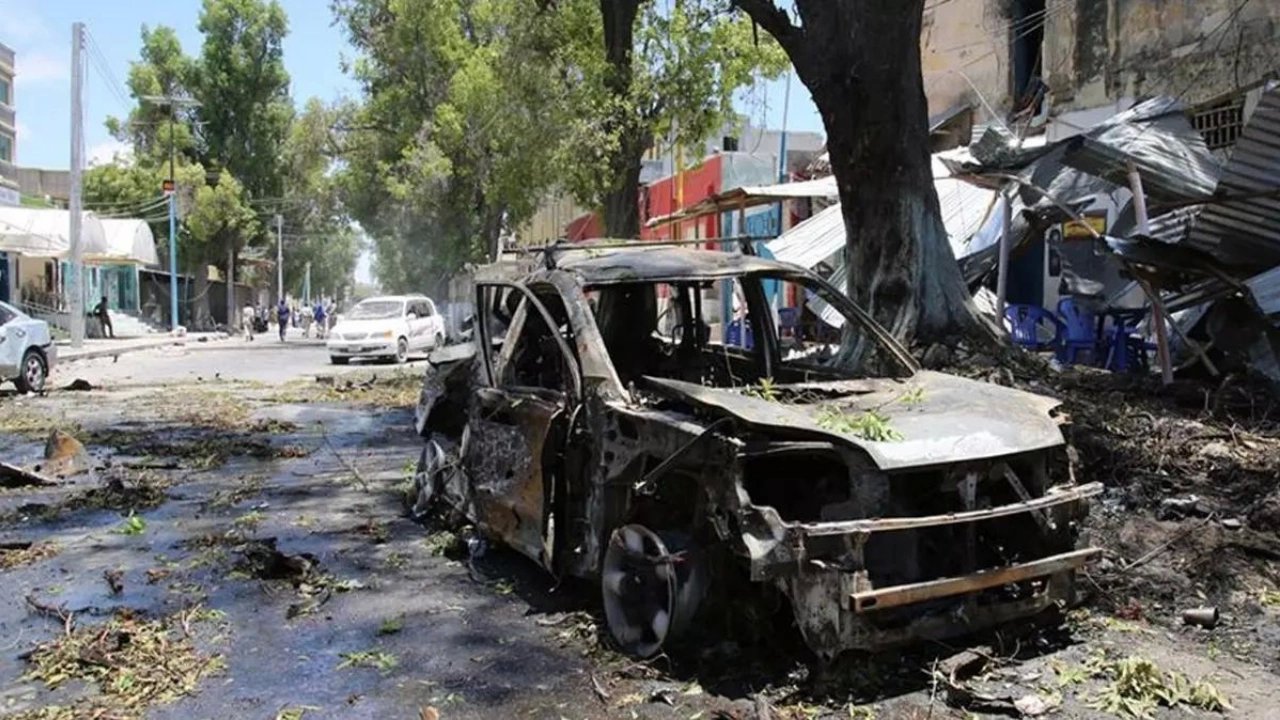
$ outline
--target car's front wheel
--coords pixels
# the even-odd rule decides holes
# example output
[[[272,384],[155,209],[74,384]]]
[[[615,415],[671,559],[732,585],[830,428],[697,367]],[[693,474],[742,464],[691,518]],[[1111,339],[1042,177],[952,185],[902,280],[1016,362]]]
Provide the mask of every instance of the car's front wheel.
[[[435,337],[434,348],[438,349],[439,348],[444,347],[446,341],[445,336],[441,333],[437,333]]]
[[[403,337],[400,337],[397,342],[396,354],[394,358],[396,363],[405,363],[408,357],[409,347],[407,339]]]
[[[48,369],[45,359],[39,351],[33,348],[27,350],[23,357],[19,375],[15,380],[15,384],[20,392],[27,393],[38,393],[43,391],[46,384]]]
[[[625,652],[641,657],[649,657],[659,652],[665,643],[678,637],[688,626],[707,588],[707,574],[703,554],[681,533],[665,533],[661,536],[643,525],[631,524],[617,528],[611,535],[601,570],[602,599],[608,627],[613,638]]]

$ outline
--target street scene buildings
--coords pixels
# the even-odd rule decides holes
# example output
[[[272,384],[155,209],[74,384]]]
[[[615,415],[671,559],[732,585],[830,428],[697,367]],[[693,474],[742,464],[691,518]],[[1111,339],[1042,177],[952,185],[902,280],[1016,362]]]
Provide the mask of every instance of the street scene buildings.
[[[117,7],[73,0],[0,11],[0,643],[0,720],[179,718],[680,718],[684,719],[1272,717],[1280,697],[1280,4],[1258,0],[610,0],[334,0],[209,0]]]

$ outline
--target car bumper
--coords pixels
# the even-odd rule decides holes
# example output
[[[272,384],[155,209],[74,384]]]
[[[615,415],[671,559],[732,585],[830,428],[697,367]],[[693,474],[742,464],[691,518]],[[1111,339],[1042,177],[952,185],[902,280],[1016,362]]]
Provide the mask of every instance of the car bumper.
[[[51,374],[58,361],[58,353],[57,346],[51,342],[50,344],[42,347],[44,353],[46,358],[47,371]]]
[[[326,346],[330,355],[336,357],[372,357],[393,356],[397,354],[397,347],[395,341],[391,339],[380,339],[355,340],[351,341],[341,340],[328,342]]]

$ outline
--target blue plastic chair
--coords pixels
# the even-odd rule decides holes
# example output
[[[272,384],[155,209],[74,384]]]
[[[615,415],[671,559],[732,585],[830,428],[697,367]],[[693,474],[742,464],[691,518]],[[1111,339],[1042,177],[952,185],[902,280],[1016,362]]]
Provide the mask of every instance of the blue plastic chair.
[[[1060,344],[1064,327],[1062,322],[1049,311],[1037,305],[1021,304],[1010,304],[1005,307],[1004,314],[1013,342],[1017,345],[1033,351],[1057,350]],[[1040,329],[1044,326],[1052,327],[1053,335],[1050,340],[1041,339]]]
[[[751,325],[744,320],[736,320],[731,322],[726,326],[725,337],[725,344],[728,346],[734,346],[749,349],[753,348],[753,335]]]
[[[1140,333],[1138,327],[1147,314],[1147,310],[1143,308],[1126,310],[1113,309],[1107,313],[1112,320],[1112,324],[1108,332],[1109,344],[1104,366],[1113,372],[1145,372],[1149,370],[1148,352],[1155,350],[1156,345],[1146,342]]]
[[[1097,329],[1097,318],[1093,312],[1071,297],[1060,298],[1058,305],[1058,314],[1063,324],[1063,336],[1057,352],[1058,360],[1065,364],[1078,364],[1080,352],[1087,352],[1091,363],[1098,364],[1103,355],[1099,350],[1100,340]]]
[[[780,308],[778,311],[778,326],[779,337],[794,337],[798,329],[800,316],[801,315],[800,308]]]

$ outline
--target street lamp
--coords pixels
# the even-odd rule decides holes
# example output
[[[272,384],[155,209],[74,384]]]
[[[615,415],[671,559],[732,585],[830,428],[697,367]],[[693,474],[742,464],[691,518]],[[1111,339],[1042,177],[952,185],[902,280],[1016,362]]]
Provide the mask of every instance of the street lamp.
[[[176,245],[176,191],[174,126],[178,106],[197,107],[201,104],[193,99],[175,96],[151,96],[141,96],[140,100],[156,105],[169,107],[169,146],[170,153],[169,176],[164,186],[164,192],[168,195],[169,225],[170,290],[171,308],[171,329],[176,331],[178,326],[177,256]]]

